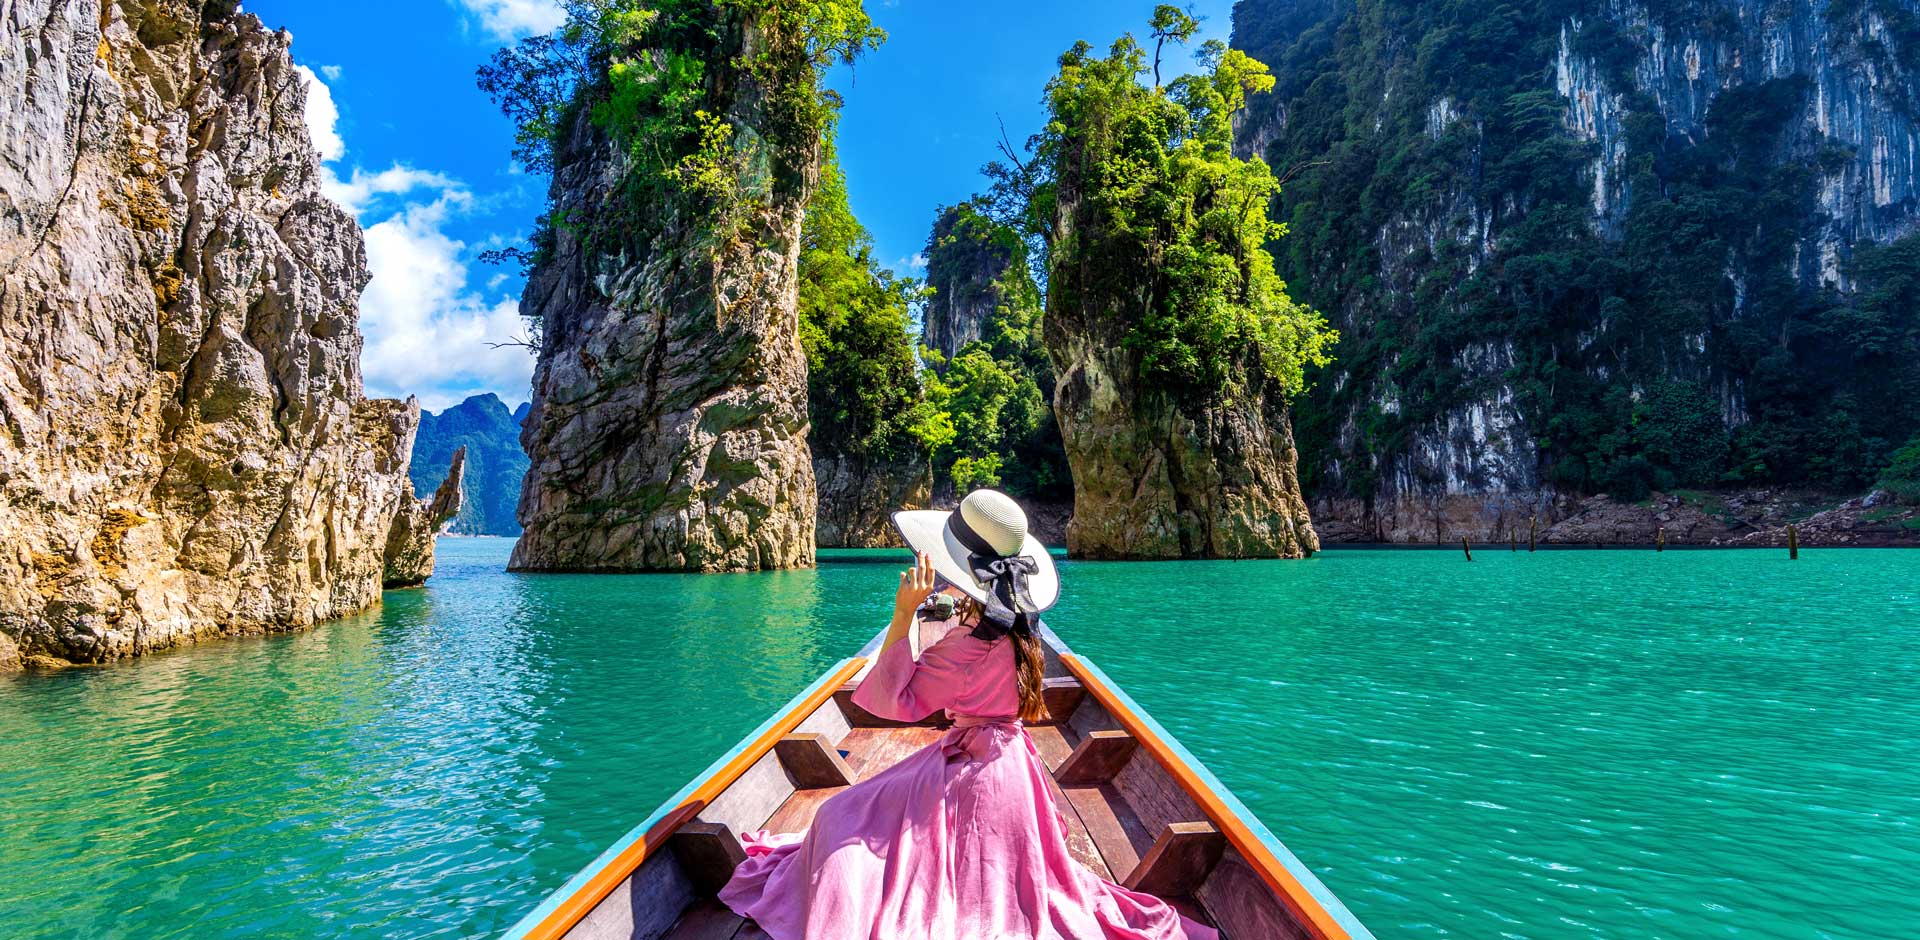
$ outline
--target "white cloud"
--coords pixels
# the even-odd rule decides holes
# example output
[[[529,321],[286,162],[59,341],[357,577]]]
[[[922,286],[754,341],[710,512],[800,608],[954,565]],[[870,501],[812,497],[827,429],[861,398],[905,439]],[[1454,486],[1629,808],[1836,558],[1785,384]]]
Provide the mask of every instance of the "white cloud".
[[[496,39],[509,40],[522,36],[549,33],[555,30],[565,22],[566,13],[555,0],[456,0],[457,4],[479,19],[481,26]]]
[[[438,199],[452,200],[465,204],[471,202],[471,196],[459,181],[438,172],[420,170],[397,163],[384,170],[371,174],[356,166],[347,180],[342,180],[329,168],[323,168],[322,187],[324,194],[359,218],[372,209],[377,197],[385,195],[406,195],[422,189],[439,192]]]
[[[361,299],[360,328],[365,340],[361,360],[366,390],[375,397],[420,396],[423,406],[436,411],[483,391],[493,391],[509,402],[525,399],[534,360],[522,347],[495,348],[489,344],[512,341],[526,333],[514,298],[500,294],[506,279],[494,276],[483,291],[469,287],[468,245],[446,233],[447,221],[474,206],[474,196],[461,181],[445,174],[398,164],[373,173],[354,165],[343,180],[333,165],[344,158],[348,149],[337,130],[339,113],[328,86],[308,67],[295,66],[307,87],[306,123],[321,160],[321,186],[323,193],[356,217],[362,224],[371,278]]]
[[[339,113],[329,87],[307,66],[295,65],[296,72],[301,76],[305,85],[307,99],[304,117],[312,143],[323,161],[334,161],[344,157],[345,145],[337,129]],[[336,69],[329,77],[337,75]]]
[[[917,276],[924,275],[927,267],[928,259],[924,253],[917,253],[911,256],[898,259],[889,267],[897,274],[903,274],[909,276]]]
[[[488,297],[470,287],[466,245],[443,230],[450,216],[467,205],[464,191],[443,191],[431,202],[412,202],[389,217],[366,228],[365,237],[372,277],[361,302],[361,329],[367,341],[361,359],[369,394],[397,397],[417,393],[430,408],[458,401],[449,390],[494,391],[510,401],[525,397],[534,363],[526,348],[490,346],[522,336],[526,330],[513,297]]]
[[[338,81],[343,73],[342,67],[337,65],[324,65],[319,68],[321,73],[329,81]]]

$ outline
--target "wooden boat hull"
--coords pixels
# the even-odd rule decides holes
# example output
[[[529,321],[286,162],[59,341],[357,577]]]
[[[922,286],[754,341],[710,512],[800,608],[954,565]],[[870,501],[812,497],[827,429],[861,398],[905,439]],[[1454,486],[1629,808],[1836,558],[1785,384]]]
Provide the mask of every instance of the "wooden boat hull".
[[[1052,776],[1076,858],[1105,878],[1174,900],[1189,915],[1214,925],[1230,940],[1371,940],[1372,936],[1321,882],[1200,763],[1093,664],[1047,632],[1047,720],[1028,728]],[[751,830],[802,831],[826,799],[940,737],[946,724],[936,717],[912,725],[880,719],[857,707],[850,698],[880,642],[878,636],[858,655],[842,660],[505,933],[502,940],[749,940],[767,935],[719,905],[713,896],[745,854],[737,834]]]

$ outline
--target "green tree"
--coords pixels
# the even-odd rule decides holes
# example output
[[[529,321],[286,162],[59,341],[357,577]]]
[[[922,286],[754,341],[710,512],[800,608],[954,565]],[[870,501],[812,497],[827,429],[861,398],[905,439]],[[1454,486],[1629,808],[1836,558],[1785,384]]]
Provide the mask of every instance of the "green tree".
[[[898,279],[874,260],[871,237],[848,207],[845,179],[828,138],[818,186],[804,216],[799,273],[799,327],[809,369],[810,442],[817,453],[842,453],[877,461],[923,460],[933,447],[946,445],[954,431],[949,419],[936,413],[922,392],[911,332],[911,306],[919,300],[922,287],[912,279]]]
[[[928,282],[935,290],[952,291],[948,310],[973,310],[990,305],[978,339],[958,349],[950,363],[933,349],[922,350],[930,370],[926,378],[929,401],[946,416],[954,430],[954,439],[934,450],[935,475],[961,492],[980,485],[995,485],[1018,495],[1058,500],[1070,497],[1064,451],[1051,407],[1054,374],[1042,342],[1042,299],[1030,271],[1021,234],[987,216],[989,199],[979,197],[943,210],[927,246]]]
[[[1893,454],[1890,462],[1877,481],[1877,488],[1887,491],[1900,501],[1907,504],[1920,505],[1920,437],[1916,437]]]
[[[1075,207],[1076,220],[1068,230],[1050,229],[1047,260],[1051,318],[1069,309],[1078,315],[1124,317],[1123,343],[1138,351],[1141,379],[1172,394],[1195,399],[1236,395],[1254,382],[1274,381],[1284,397],[1304,389],[1304,368],[1326,364],[1333,335],[1320,315],[1292,300],[1275,272],[1267,244],[1287,232],[1267,215],[1280,185],[1264,161],[1233,156],[1232,116],[1253,95],[1274,85],[1265,66],[1215,40],[1204,44],[1196,57],[1201,70],[1158,88],[1142,84],[1148,69],[1144,51],[1131,37],[1122,37],[1103,58],[1081,42],[1061,57],[1059,73],[1046,87],[1049,122],[1032,143],[1034,159],[1023,166],[1030,204]],[[1161,9],[1166,36],[1175,41],[1192,32]],[[1020,213],[1032,225],[1038,212]]]
[[[552,170],[556,140],[571,129],[581,109],[625,153],[625,211],[602,213],[590,238],[597,247],[640,244],[677,218],[708,232],[715,244],[731,238],[742,215],[775,188],[790,189],[814,172],[819,138],[829,132],[839,101],[825,86],[824,70],[833,63],[848,63],[885,40],[857,0],[564,0],[568,18],[553,35],[526,38],[498,52],[478,72],[478,83],[516,124],[516,157],[533,170]],[[727,115],[747,88],[759,95],[754,132],[740,134]],[[750,20],[761,33],[752,55],[736,58],[729,51],[732,33]],[[550,236],[545,228],[565,221],[544,217],[531,252],[510,253],[536,264]]]

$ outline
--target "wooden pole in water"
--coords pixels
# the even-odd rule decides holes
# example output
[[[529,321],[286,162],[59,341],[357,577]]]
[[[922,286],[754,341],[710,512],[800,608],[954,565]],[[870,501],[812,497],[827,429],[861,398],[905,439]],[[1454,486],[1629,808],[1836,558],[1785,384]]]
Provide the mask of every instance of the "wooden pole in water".
[[[1659,527],[1657,531],[1656,542],[1656,552],[1663,552],[1666,542],[1664,531],[1664,527]]]
[[[1537,520],[1537,515],[1530,518],[1529,531],[1529,548],[1530,554],[1536,550]]]
[[[1789,552],[1790,560],[1797,560],[1798,556],[1798,544],[1797,527],[1789,523],[1787,531]]]
[[[1461,539],[1463,550],[1467,561],[1470,562],[1473,560],[1470,546],[1467,536],[1463,535]]]

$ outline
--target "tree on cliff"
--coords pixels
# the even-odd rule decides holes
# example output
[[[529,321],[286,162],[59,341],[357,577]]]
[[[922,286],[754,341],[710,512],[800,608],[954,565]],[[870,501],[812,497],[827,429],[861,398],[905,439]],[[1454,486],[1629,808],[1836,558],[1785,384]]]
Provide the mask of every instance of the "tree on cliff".
[[[956,493],[991,485],[1021,496],[1057,501],[1071,498],[1065,459],[1051,407],[1055,379],[1042,341],[1042,296],[1028,265],[1027,250],[1018,231],[988,216],[989,199],[977,197],[942,210],[926,247],[928,286],[934,293],[926,306],[925,356],[932,370],[926,379],[931,404],[949,417],[955,431],[948,443],[934,452],[935,475]]]
[[[1084,41],[1066,52],[1044,95],[1050,121],[1029,143],[1030,157],[988,167],[996,182],[995,210],[1039,236],[1048,294],[1044,339],[1060,375],[1054,403],[1075,483],[1075,515],[1069,529],[1070,551],[1103,556],[1205,556],[1298,555],[1317,546],[1297,484],[1286,402],[1305,388],[1304,369],[1325,364],[1334,336],[1320,315],[1290,299],[1265,245],[1286,233],[1267,213],[1280,184],[1264,162],[1232,155],[1232,115],[1273,82],[1264,66],[1217,41],[1205,43],[1195,57],[1200,71],[1150,85],[1148,52],[1128,35],[1099,58]],[[1152,22],[1157,43],[1177,43],[1193,33],[1177,9],[1161,7]]]
[[[666,223],[665,209],[702,220],[723,239],[767,188],[816,171],[816,142],[829,131],[839,98],[821,88],[817,73],[834,62],[848,63],[886,39],[856,0],[564,0],[569,19],[553,34],[527,37],[499,51],[477,71],[478,84],[516,125],[515,157],[531,171],[552,171],[556,144],[584,108],[595,126],[615,139],[628,163],[623,180],[630,212],[602,219],[602,235],[640,241]],[[752,140],[741,140],[714,101],[746,76],[773,90]],[[576,222],[550,213],[542,218],[532,252],[508,252],[531,266],[551,251],[552,227]],[[768,44],[751,55],[734,55],[740,22],[754,21]],[[801,62],[816,74],[810,81],[773,73]]]
[[[1215,40],[1204,44],[1196,58],[1202,70],[1154,88],[1141,82],[1148,70],[1145,50],[1132,37],[1122,37],[1102,59],[1083,41],[1066,53],[1045,95],[1051,121],[1033,141],[1030,224],[1048,224],[1051,307],[1126,318],[1125,343],[1140,355],[1140,375],[1160,389],[1200,398],[1235,392],[1260,376],[1276,380],[1287,396],[1303,390],[1305,365],[1325,365],[1333,335],[1320,315],[1290,300],[1265,244],[1287,233],[1266,214],[1280,184],[1263,160],[1233,157],[1231,119],[1251,94],[1269,90],[1273,82],[1265,66]]]

